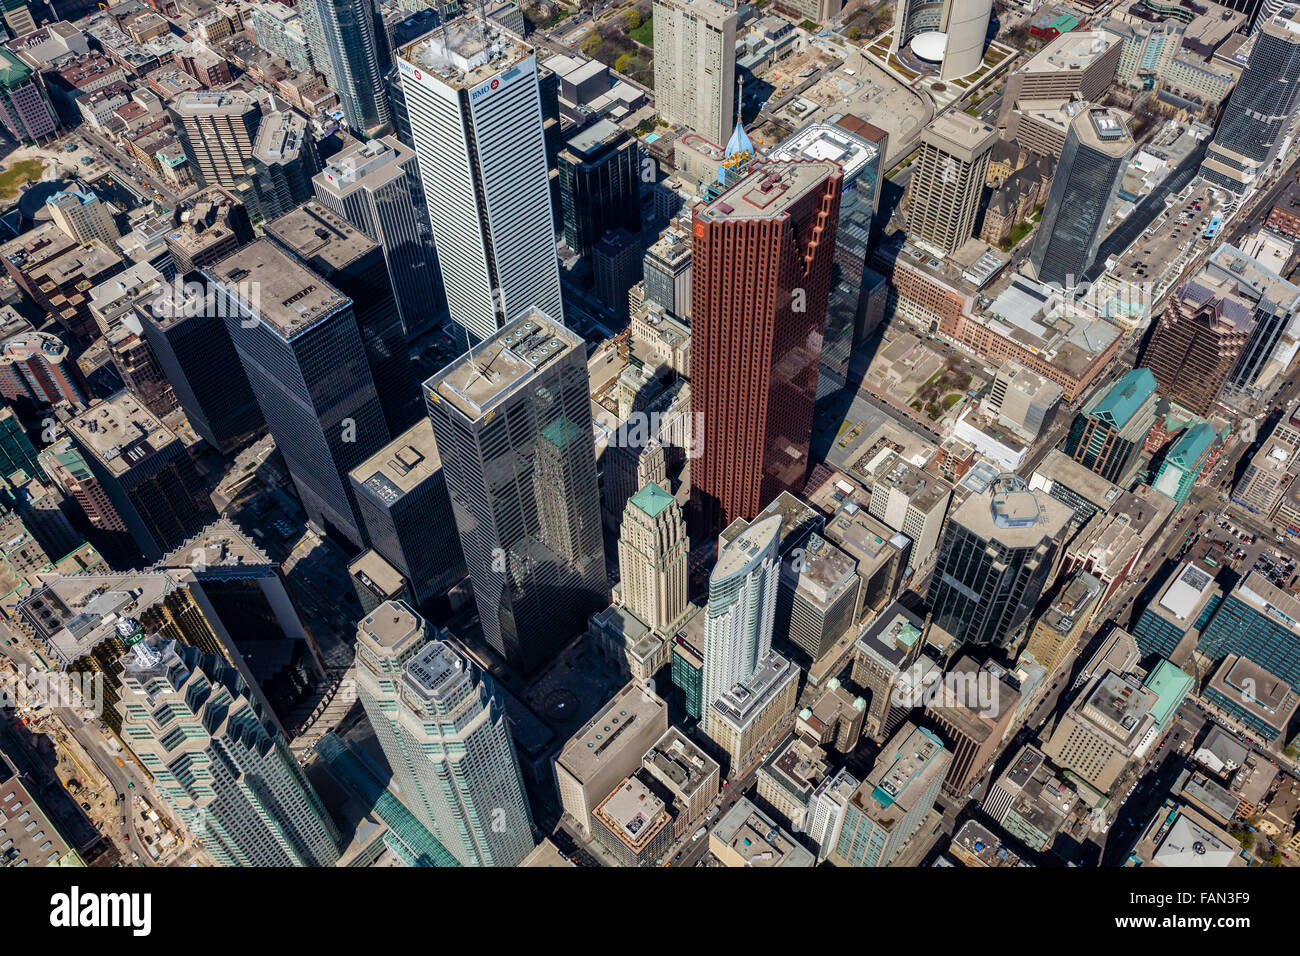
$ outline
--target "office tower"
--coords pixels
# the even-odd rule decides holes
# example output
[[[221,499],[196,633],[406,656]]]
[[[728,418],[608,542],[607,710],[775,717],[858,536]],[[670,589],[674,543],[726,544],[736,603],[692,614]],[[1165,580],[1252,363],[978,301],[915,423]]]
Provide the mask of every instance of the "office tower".
[[[1006,672],[987,664],[982,667],[964,654],[947,671],[925,704],[925,719],[938,733],[952,757],[944,780],[943,789],[949,796],[960,798],[984,772],[1000,749],[1010,727],[1020,699],[1019,690],[1006,679]]]
[[[869,774],[848,801],[838,840],[829,858],[836,866],[883,867],[893,864],[934,806],[952,757],[935,734],[908,722],[901,727],[880,752]]]
[[[1086,571],[1079,571],[1059,584],[1049,607],[1034,624],[1024,650],[1024,656],[1030,656],[1050,674],[1075,650],[1099,609],[1103,588],[1102,582]]]
[[[1207,465],[1212,455],[1221,444],[1219,436],[1208,422],[1200,421],[1183,430],[1166,453],[1151,483],[1152,489],[1170,498],[1178,505],[1182,505],[1188,498],[1196,482]]]
[[[783,634],[813,662],[821,660],[835,645],[853,623],[861,585],[854,560],[815,531],[782,562],[776,608],[776,632]]]
[[[124,741],[153,779],[158,791],[189,833],[195,835],[218,864],[226,866],[331,866],[339,859],[338,831],[280,732],[257,703],[237,671],[217,655],[155,635],[141,636],[125,655],[121,696],[118,706]]]
[[[28,477],[44,481],[46,476],[39,463],[36,450],[24,431],[12,408],[7,406],[0,406],[0,478],[7,479],[21,471]]]
[[[368,138],[385,134],[392,128],[383,82],[383,66],[387,56],[386,38],[376,33],[376,5],[374,0],[305,0],[296,7],[303,19],[314,66],[325,75],[329,87],[338,94],[348,129],[358,138]]]
[[[140,554],[152,562],[182,543],[216,516],[189,450],[180,439],[131,394],[123,392],[109,400],[97,402],[65,424],[68,432],[128,533],[134,548],[119,535],[114,549],[117,562],[135,564]]]
[[[618,601],[655,633],[669,634],[687,610],[687,564],[689,545],[680,508],[672,497],[658,484],[648,483],[631,497],[625,510],[619,534],[618,552],[620,576]]]
[[[910,709],[910,702],[902,700],[897,690],[900,677],[916,663],[923,646],[921,638],[925,619],[896,601],[885,608],[860,635],[853,648],[852,682],[868,694],[868,707],[864,722],[864,733],[878,741],[890,737]]]
[[[251,94],[239,90],[182,92],[173,99],[169,108],[173,124],[185,150],[187,159],[201,186],[220,186],[244,204],[253,218],[261,218],[253,183],[254,170],[253,150],[262,118],[260,106]]]
[[[461,20],[398,50],[397,58],[451,317],[477,340],[486,339],[505,324],[534,308],[562,323],[563,317],[546,148],[534,48],[489,24],[484,27]]]
[[[1133,629],[1133,636],[1143,656],[1157,655],[1170,660],[1185,659],[1223,600],[1223,587],[1215,580],[1219,569],[1199,558],[1192,558],[1184,562],[1161,589],[1156,598],[1143,609]]]
[[[1025,621],[1046,585],[1072,515],[1070,508],[1044,493],[1030,490],[1023,480],[1004,474],[982,493],[970,496],[950,515],[926,601],[932,610],[930,642],[944,645],[993,644],[1005,647],[1014,639],[1017,628]]]
[[[193,271],[219,261],[254,238],[248,211],[241,200],[220,186],[209,186],[192,196],[190,209],[180,210],[175,228],[169,231],[164,240],[171,257],[176,274],[184,276]]]
[[[49,332],[39,332],[29,328],[0,341],[0,395],[10,401],[25,399],[38,407],[56,405],[62,402],[81,404],[84,398],[67,345],[57,336]]]
[[[8,48],[0,48],[0,121],[9,135],[17,142],[35,143],[53,135],[58,130],[59,124],[56,113],[37,73]]]
[[[191,291],[173,284],[163,286],[154,301],[136,304],[136,314],[144,335],[192,428],[213,448],[226,455],[249,441],[264,425],[263,417],[217,305],[216,293],[204,281]]]
[[[1234,193],[1243,193],[1266,171],[1275,158],[1300,100],[1300,9],[1287,4],[1258,30],[1247,65],[1229,98],[1201,168],[1201,175],[1210,182]]]
[[[352,470],[350,476],[362,526],[371,547],[405,577],[416,605],[422,605],[451,588],[464,576],[465,567],[444,473],[430,422],[426,417]]]
[[[98,238],[111,248],[115,247],[120,236],[113,220],[111,209],[93,192],[71,188],[46,199],[46,208],[57,225],[71,238],[80,244]]]
[[[585,627],[587,616],[608,605],[608,601],[584,340],[537,310],[518,318],[424,383],[424,390],[485,639],[512,666],[529,671],[548,661],[555,651]]]
[[[986,177],[990,153],[997,138],[997,130],[980,120],[959,113],[942,115],[926,126],[921,135],[919,156],[913,164],[907,199],[907,230],[910,237],[931,247],[941,255],[953,254],[974,235],[974,225]]]
[[[781,515],[774,514],[753,524],[723,549],[710,577],[705,636],[704,697],[706,731],[715,718],[711,705],[734,686],[750,679],[770,652],[780,569],[778,546],[781,541]]]
[[[669,730],[667,706],[645,683],[633,680],[626,685],[577,732],[568,740],[555,760],[554,768],[556,784],[564,813],[585,837],[590,838],[593,832],[593,811],[619,784],[641,766],[644,757]]]
[[[659,116],[667,123],[692,129],[713,143],[725,143],[736,120],[736,44],[738,11],[713,0],[654,0],[654,85]]]
[[[938,66],[939,78],[946,81],[966,76],[977,71],[983,62],[984,46],[993,5],[991,0],[943,0],[935,11],[935,4],[911,0],[900,0],[896,7],[894,28],[890,54],[897,58],[903,50],[926,66]]]
[[[255,188],[261,213],[268,220],[282,215],[312,197],[311,179],[320,168],[320,160],[305,117],[291,110],[267,114],[260,125],[253,147],[252,158]]]
[[[1049,767],[1042,752],[1026,744],[999,778],[992,783],[983,804],[988,815],[1008,833],[1019,839],[1032,850],[1042,852],[1050,846],[1056,834],[1065,823],[1078,797],[1076,791]]]
[[[465,866],[517,866],[534,847],[531,815],[502,700],[492,680],[407,605],[389,601],[358,623],[356,674],[358,695],[409,810]]]
[[[999,369],[990,387],[989,395],[983,400],[985,412],[1024,441],[1032,443],[1041,433],[1057,403],[1063,397],[1063,389],[1059,384],[1032,371],[1013,359],[1008,359]]]
[[[645,292],[645,301],[685,320],[690,320],[691,243],[687,233],[670,225],[646,251],[643,261],[643,277]]]
[[[849,361],[855,345],[861,345],[875,329],[868,315],[871,284],[866,280],[867,260],[882,179],[883,143],[868,139],[870,125],[842,118],[838,123],[813,122],[796,131],[768,152],[768,160],[818,159],[834,155],[844,174],[831,283],[818,382],[818,402],[822,402],[845,386],[849,377]]]
[[[786,163],[754,162],[736,184],[706,205],[697,206],[693,218],[691,410],[695,421],[703,421],[704,434],[692,437],[703,452],[691,465],[693,507],[701,530],[712,536],[739,516],[750,520],[783,490],[801,489],[807,469],[822,334],[832,268],[842,172],[832,161]]]
[[[671,725],[666,733],[646,752],[642,760],[642,767],[646,775],[671,795],[671,802],[677,813],[676,832],[679,839],[688,829],[692,822],[705,816],[720,789],[720,766],[677,727]]]
[[[817,859],[819,863],[825,860],[837,845],[849,801],[861,782],[844,768],[836,772],[823,778],[814,788],[810,796],[805,831],[817,847]]]
[[[1252,571],[1237,587],[1227,594],[1201,632],[1198,647],[1199,653],[1218,663],[1231,653],[1244,657],[1295,687],[1300,685],[1300,600],[1272,584],[1259,572]]]
[[[1160,703],[1160,695],[1141,684],[1137,676],[1104,667],[1090,681],[1059,718],[1042,750],[1053,762],[1102,794],[1108,794],[1129,762],[1156,738],[1157,722],[1153,713]]]
[[[607,305],[609,309],[620,322],[626,321],[629,315],[629,291],[641,277],[643,252],[638,237],[626,229],[619,228],[602,236],[595,244],[592,254],[596,298]]]
[[[99,481],[91,471],[84,458],[70,437],[65,436],[41,451],[38,456],[42,469],[67,496],[75,501],[91,527],[114,537],[124,536],[128,533],[125,523],[117,513]]]
[[[1117,110],[1097,107],[1080,110],[1071,120],[1063,148],[1028,259],[1028,274],[1042,282],[1071,291],[1084,281],[1085,273],[1093,266],[1101,240],[1114,209],[1119,187],[1135,145],[1127,126],[1129,116]]]
[[[1272,519],[1295,479],[1297,459],[1300,455],[1300,431],[1288,424],[1279,424],[1253,454],[1241,478],[1236,484],[1231,496],[1235,502],[1268,519]]]
[[[563,237],[570,250],[584,257],[590,256],[597,242],[607,233],[619,228],[635,233],[640,230],[640,173],[637,140],[611,121],[602,119],[575,134],[558,154],[559,185],[563,215]]]
[[[1104,478],[1123,487],[1128,487],[1136,475],[1142,449],[1155,419],[1158,398],[1156,378],[1148,367],[1137,367],[1110,386],[1096,393],[1076,416],[1063,448],[1065,454]]]
[[[443,317],[447,309],[420,171],[414,150],[391,136],[346,147],[312,180],[317,199],[380,244],[387,264],[403,328],[408,337]]]
[[[1224,244],[1213,250],[1205,266],[1205,274],[1228,281],[1254,313],[1254,322],[1249,339],[1227,383],[1236,388],[1264,390],[1289,368],[1297,352],[1296,337],[1300,313],[1300,287],[1284,279],[1273,269],[1233,245]]]
[[[1151,370],[1164,397],[1200,416],[1207,416],[1251,337],[1253,311],[1225,280],[1215,280],[1204,273],[1177,290],[1169,299],[1139,359],[1139,364]]]
[[[396,601],[410,604],[414,603],[408,582],[402,574],[373,549],[367,549],[351,561],[348,566],[349,577],[364,614],[369,614],[386,601]]]
[[[873,477],[867,507],[870,515],[894,530],[902,533],[912,541],[912,561],[918,566],[926,562],[939,544],[940,534],[953,490],[948,482],[932,476],[913,465],[895,451],[886,450],[870,462],[862,465]]]
[[[355,318],[364,346],[366,359],[390,435],[396,435],[415,424],[422,415],[419,388],[409,356],[386,262],[379,246],[364,233],[319,202],[309,201],[265,225],[265,236],[295,256],[352,301]]]
[[[260,239],[203,272],[214,287],[216,304],[274,440],[282,455],[309,520],[359,550],[365,545],[347,473],[390,440],[351,300],[268,239]]]

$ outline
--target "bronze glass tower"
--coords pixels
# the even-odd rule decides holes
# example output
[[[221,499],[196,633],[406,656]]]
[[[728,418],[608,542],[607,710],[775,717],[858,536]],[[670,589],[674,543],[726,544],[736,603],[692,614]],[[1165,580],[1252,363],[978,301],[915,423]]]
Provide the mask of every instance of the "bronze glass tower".
[[[798,491],[806,474],[825,315],[834,255],[842,179],[841,167],[830,161],[755,162],[739,181],[712,202],[695,207],[692,261],[692,426],[704,432],[691,438],[701,455],[691,466],[694,517],[701,532],[711,537],[736,518],[752,519],[783,490]]]

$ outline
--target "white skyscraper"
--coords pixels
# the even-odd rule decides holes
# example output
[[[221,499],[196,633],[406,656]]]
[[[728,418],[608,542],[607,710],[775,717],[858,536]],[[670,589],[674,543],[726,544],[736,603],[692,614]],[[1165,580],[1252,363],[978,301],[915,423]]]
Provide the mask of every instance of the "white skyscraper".
[[[706,621],[703,697],[705,728],[707,732],[714,717],[712,705],[736,685],[749,680],[770,652],[780,567],[778,551],[781,527],[781,515],[774,514],[751,525],[722,551],[711,576]]]
[[[485,339],[509,321],[533,307],[562,322],[562,305],[536,58],[533,48],[509,33],[471,21],[459,21],[420,38],[398,51],[398,63],[451,317],[479,339]]]
[[[654,0],[654,73],[656,104],[660,117],[670,123],[691,128],[719,146],[727,141],[736,120],[735,86],[737,11],[712,0]]]
[[[503,707],[490,679],[427,626],[424,619],[403,602],[385,602],[357,625],[357,692],[408,808],[464,866],[518,866],[534,847],[530,812]]]

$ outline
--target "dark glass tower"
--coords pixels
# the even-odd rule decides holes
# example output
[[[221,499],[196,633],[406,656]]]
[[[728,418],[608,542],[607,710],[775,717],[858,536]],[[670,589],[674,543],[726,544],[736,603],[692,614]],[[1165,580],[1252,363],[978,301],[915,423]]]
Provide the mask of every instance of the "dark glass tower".
[[[347,473],[391,440],[350,299],[268,239],[250,244],[203,273],[216,285],[216,302],[263,415],[309,516],[320,528],[360,549],[365,544]]]
[[[1201,173],[1209,182],[1240,194],[1263,173],[1276,156],[1282,136],[1293,118],[1300,95],[1300,9],[1289,4],[1256,30],[1255,44],[1240,80],[1231,94],[1201,169]]]
[[[929,589],[928,602],[932,610],[930,641],[950,651],[964,644],[1007,645],[1017,628],[1029,617],[1050,576],[1054,559],[1072,514],[1069,507],[1041,492],[1030,491],[1021,479],[1004,474],[982,494],[969,496],[949,518]]]
[[[350,472],[359,514],[371,547],[408,580],[415,603],[422,605],[457,583],[465,573],[465,565],[448,494],[445,476],[430,421],[426,417]]]
[[[368,235],[314,199],[298,207],[265,226],[266,236],[294,255],[352,300],[355,316],[365,347],[365,353],[390,434],[398,434],[413,425],[422,415],[419,388],[409,358],[394,290],[382,249]]]
[[[602,120],[577,133],[558,154],[558,168],[565,244],[578,255],[589,258],[597,242],[607,233],[622,227],[635,234],[640,228],[640,210],[637,141],[613,122]]]
[[[535,310],[514,320],[425,383],[424,391],[485,639],[513,668],[534,671],[585,627],[588,616],[608,604],[609,588],[606,574],[584,339]]]
[[[224,454],[232,452],[264,427],[263,418],[223,320],[216,309],[214,295],[204,281],[202,295],[176,297],[177,286],[165,286],[156,299],[136,306],[144,337],[148,341],[167,380],[194,430],[211,446]]]
[[[1134,147],[1133,139],[1127,129],[1127,115],[1112,109],[1088,107],[1073,117],[1029,257],[1030,272],[1037,280],[1065,289],[1075,288],[1096,258],[1102,235],[1112,212],[1124,171]]]

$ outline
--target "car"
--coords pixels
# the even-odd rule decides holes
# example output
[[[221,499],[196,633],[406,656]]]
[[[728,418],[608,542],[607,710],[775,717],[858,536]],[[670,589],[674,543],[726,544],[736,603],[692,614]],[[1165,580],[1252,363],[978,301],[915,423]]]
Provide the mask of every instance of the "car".
[[[86,811],[89,812],[91,809],[90,803],[82,802],[81,804],[81,808]]]

